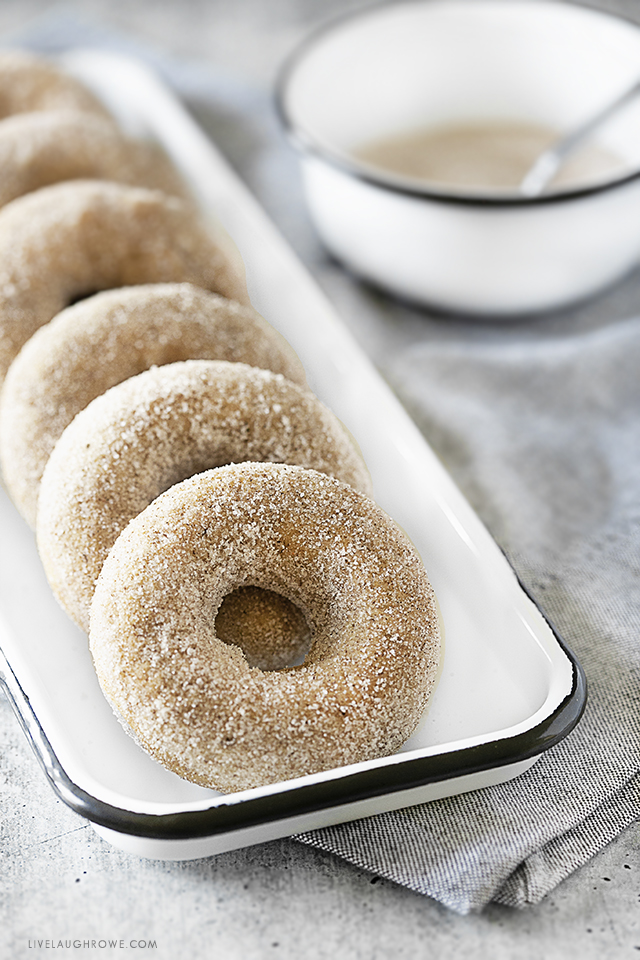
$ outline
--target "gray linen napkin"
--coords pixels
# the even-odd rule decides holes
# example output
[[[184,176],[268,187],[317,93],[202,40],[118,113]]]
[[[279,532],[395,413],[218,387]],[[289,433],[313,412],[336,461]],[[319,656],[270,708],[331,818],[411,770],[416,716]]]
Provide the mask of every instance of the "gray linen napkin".
[[[567,338],[517,343],[429,343],[411,348],[395,357],[389,371],[407,405],[509,557],[522,580],[580,658],[589,680],[589,706],[577,730],[517,780],[481,791],[306,835],[300,839],[336,852],[464,912],[493,900],[514,906],[536,901],[640,815],[640,502],[640,320],[633,319]]]
[[[590,699],[585,718],[570,737],[542,757],[527,774],[508,784],[303,835],[299,839],[430,896],[462,914],[492,901],[515,906],[536,902],[640,815],[640,641],[639,528],[640,514],[640,321],[599,317],[598,310],[619,300],[600,301],[566,325],[523,323],[515,336],[511,325],[477,326],[420,315],[362,288],[322,256],[309,225],[293,173],[294,161],[275,125],[267,91],[254,90],[202,66],[174,62],[97,26],[57,14],[8,39],[48,53],[83,43],[113,47],[149,60],[187,101],[330,292],[344,316],[382,370],[512,562],[522,580],[581,659],[590,683]]]

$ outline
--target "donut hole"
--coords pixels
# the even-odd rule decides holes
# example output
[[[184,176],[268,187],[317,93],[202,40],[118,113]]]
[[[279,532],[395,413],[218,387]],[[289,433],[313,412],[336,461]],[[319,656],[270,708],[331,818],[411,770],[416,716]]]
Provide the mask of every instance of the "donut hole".
[[[75,292],[67,298],[65,305],[66,308],[73,306],[78,303],[91,298],[95,296],[102,291],[94,289],[90,289],[83,291]]]
[[[277,592],[253,586],[244,586],[236,589],[224,597],[215,619],[215,632],[218,639],[241,648],[250,667],[256,667],[264,671],[275,671],[301,664],[311,647],[312,635],[304,614],[295,604]]]

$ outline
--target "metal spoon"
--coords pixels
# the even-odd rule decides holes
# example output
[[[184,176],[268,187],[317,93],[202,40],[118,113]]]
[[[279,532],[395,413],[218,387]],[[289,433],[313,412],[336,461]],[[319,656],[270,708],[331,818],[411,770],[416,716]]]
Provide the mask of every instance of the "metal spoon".
[[[521,182],[519,188],[520,194],[526,197],[537,197],[544,191],[568,156],[582,144],[588,137],[621,108],[640,93],[640,79],[593,116],[570,133],[561,137],[538,157]]]

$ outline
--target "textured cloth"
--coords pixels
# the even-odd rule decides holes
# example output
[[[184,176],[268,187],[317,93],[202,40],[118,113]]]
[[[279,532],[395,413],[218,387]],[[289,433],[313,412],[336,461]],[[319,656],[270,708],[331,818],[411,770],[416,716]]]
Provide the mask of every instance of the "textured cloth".
[[[337,852],[464,912],[494,899],[513,906],[536,901],[640,814],[640,584],[637,579],[640,559],[640,321],[632,320],[569,338],[513,344],[424,344],[394,359],[392,372],[414,414],[508,555],[522,580],[581,660],[589,681],[589,704],[584,718],[574,732],[517,780],[481,791],[306,835],[306,841]]]
[[[309,226],[296,179],[295,162],[275,124],[268,91],[246,87],[203,66],[171,62],[96,27],[57,16],[12,39],[48,53],[87,42],[115,47],[147,58],[187,102],[313,270],[356,335],[392,385],[514,565],[520,578],[582,661],[590,684],[587,713],[575,731],[517,780],[477,792],[310,833],[298,838],[436,899],[461,913],[480,908],[491,900],[515,906],[535,902],[638,817],[640,810],[640,639],[639,531],[640,511],[640,321],[629,319],[640,300],[639,275],[581,309],[518,324],[472,324],[411,310],[359,285],[323,255]]]

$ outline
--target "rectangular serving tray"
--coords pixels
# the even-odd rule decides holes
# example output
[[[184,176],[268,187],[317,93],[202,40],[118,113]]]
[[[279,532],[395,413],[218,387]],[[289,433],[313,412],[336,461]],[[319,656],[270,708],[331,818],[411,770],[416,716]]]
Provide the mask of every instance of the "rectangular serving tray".
[[[438,596],[444,626],[445,650],[441,678],[421,727],[396,755],[227,796],[183,781],[148,757],[125,733],[100,692],[85,637],[57,606],[43,573],[33,536],[0,490],[0,677],[41,766],[58,796],[92,823],[99,834],[122,849],[143,856],[170,859],[195,858],[499,783],[520,774],[576,725],[584,708],[587,688],[580,665],[522,588],[507,561],[405,411],[352,338],[314,282],[239,179],[174,96],[139,62],[102,51],[77,51],[65,58],[65,66],[95,89],[129,131],[159,142],[179,168],[214,230],[221,224],[236,246],[245,264],[253,305],[290,341],[304,363],[311,388],[344,422],[360,446],[372,476],[376,500],[407,531],[421,555]]]

